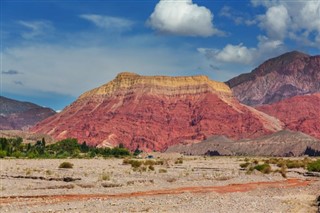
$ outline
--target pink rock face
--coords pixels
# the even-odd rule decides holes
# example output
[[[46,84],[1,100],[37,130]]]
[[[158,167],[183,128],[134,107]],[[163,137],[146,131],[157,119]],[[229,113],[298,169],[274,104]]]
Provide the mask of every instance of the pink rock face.
[[[59,113],[36,125],[31,131],[46,133],[58,139],[70,137],[78,138],[80,143],[84,141],[91,145],[98,146],[115,146],[121,143],[132,150],[136,149],[164,151],[168,146],[187,141],[191,142],[205,139],[211,135],[225,135],[233,139],[248,138],[256,137],[277,131],[282,128],[279,121],[252,108],[240,104],[232,95],[224,84],[211,81],[206,78],[195,77],[199,85],[186,77],[163,77],[179,86],[167,86],[162,82],[156,82],[151,77],[136,76],[123,78],[118,76],[115,80],[103,86],[88,92],[83,95],[76,101]],[[181,82],[184,78],[186,85]],[[218,85],[215,91],[216,84]]]
[[[319,108],[320,104],[320,93],[315,93],[317,94],[299,96],[293,97],[273,104],[257,107],[257,109],[277,118],[284,122],[286,128],[291,130],[303,132],[319,139],[320,139],[320,112]]]
[[[320,56],[311,56],[294,51],[295,52],[290,52],[269,60],[264,63],[250,73],[243,74],[228,81],[227,84],[231,87],[234,94],[238,99],[241,102],[248,105],[255,106],[277,102],[281,100],[295,96],[320,92]]]

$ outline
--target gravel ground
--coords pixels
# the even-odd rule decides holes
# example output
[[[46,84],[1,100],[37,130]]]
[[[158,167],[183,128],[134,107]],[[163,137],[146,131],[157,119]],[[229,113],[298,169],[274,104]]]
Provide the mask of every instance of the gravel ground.
[[[239,157],[215,157],[211,158],[195,157],[185,157],[182,164],[175,164],[177,156],[163,155],[164,165],[154,165],[154,171],[133,171],[130,165],[123,165],[123,159],[44,159],[39,160],[19,159],[0,159],[1,168],[0,191],[1,195],[0,202],[0,212],[316,212],[315,200],[320,194],[320,178],[307,178],[301,175],[302,169],[289,171],[286,176],[290,180],[298,180],[296,185],[284,178],[279,173],[263,174],[257,171],[249,175],[244,171],[240,169],[239,164],[245,162]],[[75,164],[72,169],[59,169],[59,164],[65,161]],[[62,181],[66,177],[71,177],[79,180],[68,182]]]

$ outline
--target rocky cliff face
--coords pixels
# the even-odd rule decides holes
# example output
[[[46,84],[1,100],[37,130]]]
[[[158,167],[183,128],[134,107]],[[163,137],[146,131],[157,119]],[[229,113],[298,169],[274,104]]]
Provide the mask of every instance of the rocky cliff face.
[[[46,133],[58,139],[69,137],[78,138],[80,142],[85,141],[90,145],[105,146],[114,146],[122,143],[132,150],[138,148],[146,150],[165,150],[167,147],[185,141],[200,141],[211,135],[224,135],[235,139],[255,137],[282,129],[282,123],[276,119],[247,106],[240,104],[233,96],[228,86],[224,83],[212,81],[205,76],[177,77],[155,76],[142,76],[132,73],[121,73],[112,81],[102,86],[87,92],[82,95],[73,103],[58,114],[47,119],[34,127],[31,131]]]
[[[257,109],[277,118],[284,122],[285,128],[296,131],[300,131],[310,135],[319,139],[320,139],[320,93],[313,94],[293,97],[270,105],[266,105],[257,107]]]
[[[231,87],[234,94],[238,99],[242,103],[253,106],[273,103],[278,101],[298,95],[308,94],[320,92],[320,56],[311,56],[295,51],[294,52],[290,52],[269,60],[264,63],[250,73],[243,74],[228,81],[227,84]]]
[[[28,128],[34,125],[38,122],[47,118],[53,115],[57,112],[49,108],[45,108],[32,103],[27,102],[23,102],[14,100],[0,96],[0,130],[23,130]]]

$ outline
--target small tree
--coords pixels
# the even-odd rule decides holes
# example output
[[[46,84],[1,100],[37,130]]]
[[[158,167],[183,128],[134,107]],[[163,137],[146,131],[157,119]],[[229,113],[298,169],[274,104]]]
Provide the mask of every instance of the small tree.
[[[85,141],[81,144],[80,148],[81,152],[87,153],[89,150],[89,145],[88,147]]]

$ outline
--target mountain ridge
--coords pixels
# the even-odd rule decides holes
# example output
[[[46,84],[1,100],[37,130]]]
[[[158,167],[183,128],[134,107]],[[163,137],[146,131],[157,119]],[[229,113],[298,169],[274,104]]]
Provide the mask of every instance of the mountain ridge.
[[[50,108],[42,107],[31,102],[19,101],[2,96],[0,96],[0,130],[24,130],[29,128],[34,125],[38,122],[46,118],[56,114],[56,112]]]
[[[254,106],[273,103],[278,101],[298,95],[308,94],[320,92],[320,55],[312,56],[296,51],[292,51],[270,59],[266,61],[249,73],[242,74],[227,81],[226,84],[229,85],[232,90],[234,95],[238,98],[239,101],[247,105]]]

